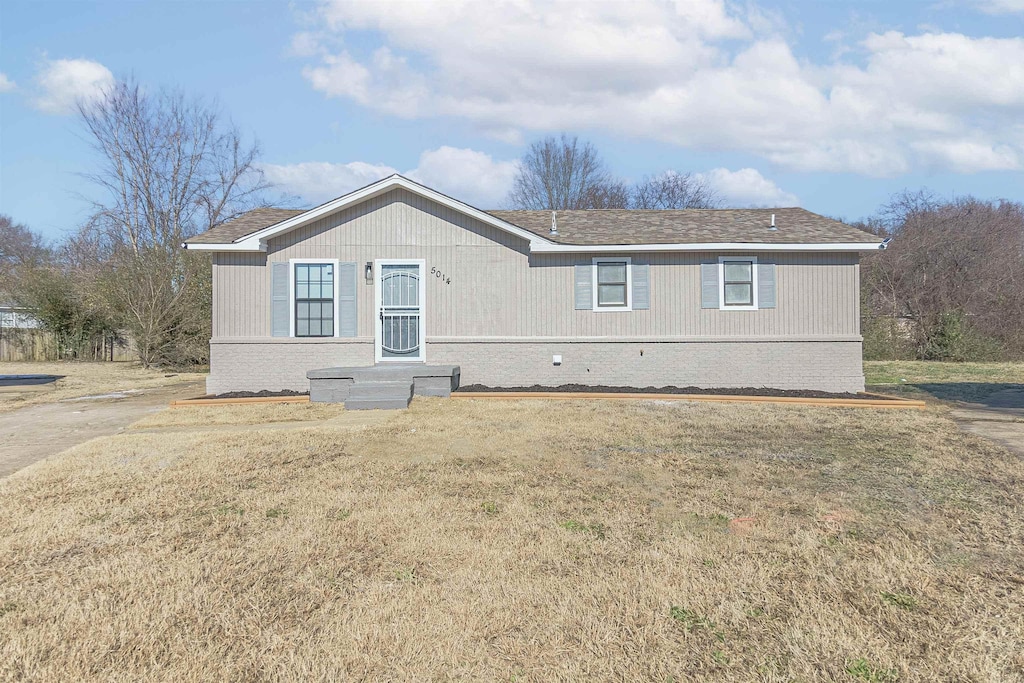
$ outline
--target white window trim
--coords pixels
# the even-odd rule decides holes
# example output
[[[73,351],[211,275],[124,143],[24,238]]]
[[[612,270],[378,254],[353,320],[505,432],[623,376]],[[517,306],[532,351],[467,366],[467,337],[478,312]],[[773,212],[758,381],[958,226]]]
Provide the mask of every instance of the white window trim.
[[[745,311],[758,310],[758,285],[757,256],[735,255],[728,256],[720,256],[718,266],[719,294],[720,310],[727,311]],[[752,305],[747,306],[725,305],[725,288],[724,263],[734,261],[747,261],[751,262],[752,290]]]
[[[290,337],[297,338],[295,317],[296,311],[295,288],[295,266],[305,264],[333,264],[333,314],[334,318],[333,327],[334,332],[333,337],[339,337],[339,296],[340,292],[339,271],[339,259],[309,258],[291,258],[289,262],[289,299],[290,309],[289,313]],[[315,339],[315,337],[302,337],[302,339]]]
[[[631,257],[625,256],[618,257],[593,257],[592,262],[592,310],[596,312],[620,311],[632,311],[633,295],[632,268]],[[598,306],[598,299],[599,294],[598,283],[598,263],[618,263],[625,262],[626,266],[626,306]]]
[[[426,280],[425,259],[374,259],[374,299],[375,303],[374,314],[374,354],[376,363],[405,362],[425,363],[427,359],[426,336]],[[382,312],[381,283],[382,265],[419,265],[419,297],[420,319],[420,352],[418,358],[413,359],[405,358],[392,358],[384,357],[382,351],[382,328],[380,317]]]

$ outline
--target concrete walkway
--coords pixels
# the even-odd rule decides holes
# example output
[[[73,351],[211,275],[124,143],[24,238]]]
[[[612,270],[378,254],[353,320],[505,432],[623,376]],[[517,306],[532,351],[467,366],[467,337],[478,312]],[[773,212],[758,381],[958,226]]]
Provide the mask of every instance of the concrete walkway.
[[[63,400],[59,402],[33,405],[0,414],[0,479],[33,463],[91,439],[120,432],[129,424],[140,419],[149,413],[164,409],[171,400],[193,397],[205,392],[202,381],[190,381],[164,387],[111,394],[101,397]]]
[[[1014,388],[998,392],[986,398],[984,403],[960,403],[953,409],[951,414],[964,430],[991,440],[1024,457],[1024,388]]]

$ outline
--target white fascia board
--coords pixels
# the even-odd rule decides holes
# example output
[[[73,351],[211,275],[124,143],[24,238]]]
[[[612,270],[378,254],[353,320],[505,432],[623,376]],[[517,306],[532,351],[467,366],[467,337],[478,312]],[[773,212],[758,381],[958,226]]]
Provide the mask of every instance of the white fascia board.
[[[531,243],[547,244],[547,241],[537,235],[457,200],[451,198],[396,174],[295,216],[241,238],[233,242],[243,251],[266,251],[266,240],[314,221],[322,217],[380,195],[397,188],[402,188],[521,238]],[[262,244],[261,249],[256,246]]]
[[[766,243],[697,243],[651,244],[595,245],[570,245],[532,242],[529,249],[533,253],[590,253],[613,252],[650,252],[669,251],[676,252],[699,251],[780,251],[784,252],[799,251],[814,251],[849,252],[872,251],[884,249],[883,243],[808,243],[788,244]]]
[[[183,243],[182,247],[187,250],[200,250],[224,252],[228,251],[241,252],[266,252],[266,244],[262,242],[257,242],[253,244],[246,242],[240,242],[238,243]]]
[[[796,251],[855,252],[874,251],[884,249],[883,243],[810,243],[788,244],[764,243],[696,243],[597,245],[569,245],[530,240],[530,253],[616,253],[639,252],[738,251],[774,251],[789,252]],[[263,252],[267,250],[266,242],[260,239],[254,234],[238,242],[217,244],[195,243],[184,245],[188,250],[228,251],[245,252]]]

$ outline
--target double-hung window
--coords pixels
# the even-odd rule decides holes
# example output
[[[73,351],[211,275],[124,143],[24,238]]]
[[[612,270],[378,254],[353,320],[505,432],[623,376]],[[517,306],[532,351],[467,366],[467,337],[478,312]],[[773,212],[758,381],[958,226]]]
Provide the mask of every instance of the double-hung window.
[[[719,264],[721,289],[720,293],[721,309],[757,309],[756,258],[752,257],[722,257]]]
[[[294,328],[296,337],[335,337],[335,263],[302,263],[294,263]]]
[[[629,258],[597,258],[593,259],[594,267],[594,310],[631,310],[632,303],[631,280],[631,263]]]

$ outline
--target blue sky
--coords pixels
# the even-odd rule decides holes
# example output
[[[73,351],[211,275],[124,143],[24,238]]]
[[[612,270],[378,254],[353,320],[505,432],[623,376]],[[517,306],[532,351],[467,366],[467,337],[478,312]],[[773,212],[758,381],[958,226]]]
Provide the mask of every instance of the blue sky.
[[[814,211],[854,219],[869,215],[893,192],[925,185],[940,193],[1024,201],[1024,0],[984,0],[900,2],[794,0],[598,3],[498,2],[65,2],[4,0],[0,11],[0,211],[56,239],[85,220],[94,190],[80,175],[89,171],[95,157],[68,107],[75,97],[91,98],[112,78],[132,75],[148,87],[171,86],[214,100],[244,133],[260,141],[265,172],[285,192],[313,204],[397,170],[486,209],[501,205],[518,158],[532,139],[566,130],[594,141],[614,171],[627,180],[672,169],[700,173],[734,205],[802,205]]]

